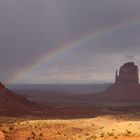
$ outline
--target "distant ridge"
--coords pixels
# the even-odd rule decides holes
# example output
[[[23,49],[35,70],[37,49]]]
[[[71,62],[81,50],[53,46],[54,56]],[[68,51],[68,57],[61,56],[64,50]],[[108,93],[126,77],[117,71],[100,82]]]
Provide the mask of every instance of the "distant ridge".
[[[107,83],[105,84],[19,84],[7,85],[7,87],[16,93],[21,93],[28,96],[29,94],[33,93],[34,95],[38,93],[35,92],[43,92],[44,94],[44,91],[47,95],[49,93],[70,94],[83,94],[92,93],[93,91],[96,92],[100,92],[104,91],[107,87],[111,85],[112,84]],[[24,93],[22,92],[25,91]],[[28,94],[25,93],[27,92]],[[40,96],[40,93],[39,94]]]

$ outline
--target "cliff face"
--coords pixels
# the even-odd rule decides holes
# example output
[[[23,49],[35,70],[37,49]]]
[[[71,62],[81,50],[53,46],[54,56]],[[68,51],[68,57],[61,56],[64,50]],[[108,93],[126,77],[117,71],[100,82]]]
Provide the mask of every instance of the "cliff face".
[[[118,74],[118,70],[116,73],[115,83],[113,84],[104,91],[104,99],[109,100],[115,100],[132,101],[132,100],[135,101],[137,100],[140,101],[140,88],[138,72],[138,66],[133,62],[130,62],[126,63],[122,66],[121,67]]]

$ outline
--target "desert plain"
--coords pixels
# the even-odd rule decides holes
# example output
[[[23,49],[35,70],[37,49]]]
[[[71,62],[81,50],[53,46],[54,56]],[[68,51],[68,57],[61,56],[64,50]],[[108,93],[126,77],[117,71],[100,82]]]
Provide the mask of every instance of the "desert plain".
[[[0,134],[2,136],[1,140],[4,140],[3,135],[4,133],[5,140],[140,140],[140,111],[138,103],[130,106],[126,103],[121,103],[112,105],[107,103],[105,104],[99,104],[95,106],[88,105],[87,108],[79,105],[69,106],[63,106],[63,105],[55,107],[50,107],[46,109],[46,114],[39,116],[38,112],[36,116],[31,115],[13,116],[0,116],[0,129],[3,134]]]

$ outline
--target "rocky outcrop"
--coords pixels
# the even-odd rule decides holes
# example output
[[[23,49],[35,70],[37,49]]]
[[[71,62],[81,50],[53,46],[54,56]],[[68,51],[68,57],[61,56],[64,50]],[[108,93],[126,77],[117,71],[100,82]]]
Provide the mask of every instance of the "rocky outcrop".
[[[1,114],[8,115],[23,114],[28,114],[38,108],[39,108],[39,105],[33,102],[32,102],[25,97],[19,94],[17,94],[8,89],[2,84],[0,82],[0,116]]]
[[[1,130],[0,132],[0,140],[5,140],[5,137],[3,132]]]
[[[115,100],[119,101],[117,100],[130,101],[140,101],[140,88],[138,72],[138,66],[133,62],[130,62],[126,63],[122,66],[121,67],[118,74],[118,71],[116,71],[115,83],[113,84],[104,91],[104,97],[102,97],[106,100]]]
[[[118,71],[116,71],[116,76],[115,83],[134,83],[138,84],[139,83],[138,70],[138,66],[135,65],[134,62],[130,62],[126,63],[122,66],[121,67],[119,72],[119,76],[118,73]]]

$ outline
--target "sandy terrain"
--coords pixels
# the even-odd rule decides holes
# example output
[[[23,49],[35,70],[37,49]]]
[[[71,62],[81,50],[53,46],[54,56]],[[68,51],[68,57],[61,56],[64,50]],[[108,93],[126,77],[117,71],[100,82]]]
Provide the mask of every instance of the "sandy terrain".
[[[88,119],[90,118],[78,119],[70,119],[64,120],[57,119],[51,120],[47,119],[37,120],[30,119],[30,121],[23,118],[20,121],[16,118],[8,118],[6,119],[12,122],[6,123],[1,123],[0,129],[4,132],[6,139],[7,140],[95,140],[126,140],[140,140],[140,121],[137,120],[139,119],[134,119],[134,116],[129,114],[128,116],[124,115],[116,116],[112,115],[100,116],[94,118]],[[17,121],[16,123],[13,121]],[[1,120],[3,119],[2,117]]]

